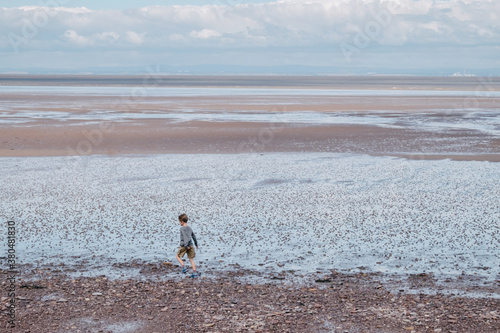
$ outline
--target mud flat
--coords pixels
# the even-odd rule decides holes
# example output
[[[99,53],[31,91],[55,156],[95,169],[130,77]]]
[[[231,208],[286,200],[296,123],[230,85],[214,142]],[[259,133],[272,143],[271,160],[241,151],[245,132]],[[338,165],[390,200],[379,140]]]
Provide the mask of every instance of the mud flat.
[[[0,133],[0,156],[37,156],[113,154],[226,153],[266,152],[334,152],[429,158],[449,157],[454,159],[499,161],[500,152],[500,93],[494,80],[488,84],[478,81],[475,89],[463,85],[461,91],[427,80],[428,86],[419,83],[419,90],[404,84],[397,89],[390,89],[367,78],[356,87],[344,86],[333,88],[327,85],[309,88],[299,87],[300,80],[291,82],[291,86],[254,86],[249,84],[236,87],[199,86],[190,80],[192,86],[184,86],[180,83],[176,86],[143,86],[77,85],[60,86],[40,85],[5,85],[11,81],[0,79]]]

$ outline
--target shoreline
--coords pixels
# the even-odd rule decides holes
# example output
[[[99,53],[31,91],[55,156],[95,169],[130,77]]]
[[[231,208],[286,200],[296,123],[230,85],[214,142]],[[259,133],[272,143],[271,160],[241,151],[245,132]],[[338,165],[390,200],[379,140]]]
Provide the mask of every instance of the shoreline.
[[[202,261],[197,261],[197,269],[203,279],[213,281],[230,278],[241,283],[260,285],[271,283],[282,284],[299,288],[309,285],[315,284],[319,287],[328,285],[339,277],[347,278],[360,277],[375,281],[378,285],[391,292],[400,292],[417,295],[456,297],[476,299],[487,299],[500,300],[500,274],[495,277],[468,273],[437,273],[433,271],[409,271],[390,272],[374,271],[366,267],[344,269],[326,268],[313,271],[299,271],[291,269],[273,269],[256,267],[252,268],[242,266],[236,263],[217,265]],[[23,280],[32,282],[57,277],[65,279],[96,278],[104,276],[111,281],[122,281],[127,280],[161,282],[170,280],[179,281],[189,277],[189,274],[181,274],[181,266],[176,263],[174,257],[170,260],[147,260],[137,259],[115,260],[102,260],[95,262],[75,256],[73,263],[58,262],[50,263],[39,262],[17,265],[17,273]],[[6,274],[9,270],[0,268],[0,273]],[[186,259],[185,264],[191,269]]]

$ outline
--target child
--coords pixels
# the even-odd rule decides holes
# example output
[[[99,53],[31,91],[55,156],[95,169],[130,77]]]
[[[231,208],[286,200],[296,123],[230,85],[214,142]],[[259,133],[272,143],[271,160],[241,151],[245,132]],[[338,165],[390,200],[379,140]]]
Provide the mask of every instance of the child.
[[[197,240],[194,233],[191,228],[187,224],[188,220],[188,216],[185,214],[181,214],[178,218],[181,226],[180,231],[180,247],[177,253],[176,257],[179,263],[181,264],[183,273],[185,273],[189,270],[185,267],[182,257],[187,253],[190,262],[193,270],[192,278],[198,277],[194,260],[196,254],[194,249],[192,239],[197,249],[198,247]]]

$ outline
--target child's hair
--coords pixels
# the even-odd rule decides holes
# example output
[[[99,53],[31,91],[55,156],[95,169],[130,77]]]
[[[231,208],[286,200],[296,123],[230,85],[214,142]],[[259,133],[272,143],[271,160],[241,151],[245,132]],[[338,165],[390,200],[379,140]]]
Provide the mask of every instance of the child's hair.
[[[179,220],[180,221],[181,221],[185,223],[189,222],[188,221],[188,216],[186,214],[182,214],[178,216]]]

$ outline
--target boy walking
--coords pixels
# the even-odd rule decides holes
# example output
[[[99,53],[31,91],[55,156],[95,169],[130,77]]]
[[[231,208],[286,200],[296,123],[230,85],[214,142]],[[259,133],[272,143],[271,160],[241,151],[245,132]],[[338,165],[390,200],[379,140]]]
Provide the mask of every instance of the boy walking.
[[[182,267],[182,272],[187,273],[188,269],[186,268],[184,263],[182,259],[186,253],[191,264],[193,271],[192,278],[195,278],[199,276],[196,271],[196,266],[194,260],[196,254],[193,245],[193,240],[195,245],[198,250],[198,246],[196,237],[190,226],[187,225],[188,220],[188,216],[185,214],[181,214],[178,218],[181,226],[180,231],[180,247],[177,253],[176,257],[178,261]]]

